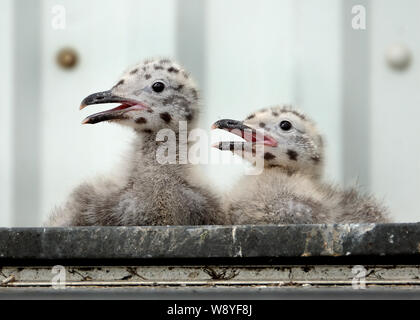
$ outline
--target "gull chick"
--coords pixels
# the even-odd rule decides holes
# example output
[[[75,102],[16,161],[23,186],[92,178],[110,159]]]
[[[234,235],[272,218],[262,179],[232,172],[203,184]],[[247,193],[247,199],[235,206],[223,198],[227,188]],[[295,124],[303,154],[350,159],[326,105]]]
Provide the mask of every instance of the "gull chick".
[[[226,130],[242,137],[246,141],[240,142],[220,142],[214,146],[222,150],[228,150],[242,157],[254,165],[262,163],[264,168],[261,174],[244,176],[240,181],[226,197],[224,203],[225,209],[231,224],[309,224],[332,223],[376,223],[389,221],[387,209],[371,197],[359,193],[356,189],[342,190],[337,187],[322,182],[322,177],[324,161],[324,146],[323,139],[313,121],[306,115],[288,106],[278,106],[271,108],[264,109],[252,114],[243,121],[227,119],[218,121],[213,125],[214,129]]]
[[[198,117],[199,105],[199,95],[197,87],[188,72],[177,63],[167,59],[149,59],[127,70],[112,89],[90,95],[82,101],[81,109],[93,104],[118,103],[116,108],[91,115],[84,120],[83,124],[94,124],[107,121],[130,127],[135,131],[136,135],[132,150],[125,168],[120,168],[122,178],[118,179],[104,178],[82,184],[74,190],[64,206],[55,210],[45,225],[50,226],[89,226],[93,225],[108,226],[171,225],[190,225],[217,224],[220,210],[218,199],[208,188],[204,186],[190,164],[180,164],[180,135],[186,135],[193,128]],[[171,130],[176,138],[175,154],[176,164],[162,164],[158,161],[157,152],[167,139],[160,139],[157,135],[161,129]],[[187,129],[179,123],[183,121],[188,124]]]

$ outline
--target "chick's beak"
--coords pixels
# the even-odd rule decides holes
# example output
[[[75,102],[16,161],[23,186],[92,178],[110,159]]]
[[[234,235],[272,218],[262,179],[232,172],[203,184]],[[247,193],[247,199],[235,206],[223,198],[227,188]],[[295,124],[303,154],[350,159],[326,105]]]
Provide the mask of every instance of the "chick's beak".
[[[139,110],[147,110],[151,109],[140,102],[128,99],[114,95],[109,89],[108,91],[100,92],[92,94],[87,97],[81,102],[80,109],[81,110],[90,105],[112,103],[121,103],[121,105],[113,109],[97,113],[89,116],[83,120],[82,124],[94,124],[105,121],[120,120],[127,119],[126,113],[130,111]]]
[[[247,142],[253,144],[261,143],[267,146],[274,147],[278,146],[278,142],[264,131],[257,130],[251,127],[244,124],[243,121],[240,121],[228,119],[224,119],[216,122],[212,125],[212,129],[221,129],[232,133],[243,138]],[[220,149],[223,147],[220,143],[213,146]],[[231,146],[233,145],[230,141],[228,144],[224,143],[223,146]],[[239,144],[236,141],[235,145]]]
[[[87,97],[81,102],[80,109],[81,110],[88,106],[89,105],[99,104],[110,103],[123,103],[127,100],[120,97],[116,96],[112,94],[111,90],[107,90],[109,91],[105,91],[92,94]]]
[[[251,127],[244,125],[242,121],[233,120],[229,119],[224,119],[216,122],[212,125],[212,129],[220,129],[228,131],[237,130],[243,131],[246,130],[253,130]]]

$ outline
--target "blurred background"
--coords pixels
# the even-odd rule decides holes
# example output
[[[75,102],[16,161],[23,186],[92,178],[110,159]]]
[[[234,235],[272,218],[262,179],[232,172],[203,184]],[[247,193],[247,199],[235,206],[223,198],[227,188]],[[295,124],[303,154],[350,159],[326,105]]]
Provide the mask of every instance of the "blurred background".
[[[317,121],[327,140],[326,179],[344,186],[358,183],[363,190],[371,192],[387,204],[398,222],[420,220],[416,201],[420,195],[420,145],[419,132],[420,104],[420,0],[265,0],[259,1],[245,0],[0,0],[0,226],[39,226],[54,206],[63,203],[71,189],[85,179],[112,170],[129,148],[132,132],[108,123],[84,127],[80,123],[85,116],[105,107],[92,107],[85,111],[78,111],[79,102],[90,93],[109,89],[127,67],[151,56],[174,57],[189,69],[200,85],[205,105],[200,125],[207,130],[214,121],[223,118],[241,119],[256,109],[281,103],[295,104]],[[208,165],[204,172],[222,193],[243,173],[243,165]]]

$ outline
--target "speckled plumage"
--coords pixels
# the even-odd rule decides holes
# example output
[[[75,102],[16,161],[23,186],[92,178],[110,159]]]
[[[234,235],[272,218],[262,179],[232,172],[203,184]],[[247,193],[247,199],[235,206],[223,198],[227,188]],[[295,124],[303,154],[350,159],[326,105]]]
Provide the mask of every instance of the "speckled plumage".
[[[278,106],[259,111],[247,117],[244,121],[235,126],[254,130],[264,128],[265,134],[279,143],[275,146],[265,146],[262,154],[255,153],[255,142],[221,142],[217,147],[222,150],[229,150],[254,163],[250,155],[263,157],[264,169],[261,174],[244,176],[224,198],[224,207],[231,224],[308,224],[331,223],[377,223],[389,221],[387,209],[370,196],[361,194],[356,188],[345,190],[322,182],[322,177],[324,154],[323,137],[319,134],[314,122],[305,115],[289,106]],[[213,127],[232,131],[235,125],[235,120],[220,120]],[[292,126],[290,130],[282,130],[281,123],[285,121],[289,122]],[[240,148],[232,150],[232,146],[237,146],[243,144]],[[230,121],[231,125],[228,129],[226,123]],[[288,128],[288,124],[283,124],[284,128]]]
[[[179,121],[185,121],[189,124],[186,133],[193,129],[199,108],[199,100],[197,88],[190,76],[180,65],[168,59],[150,59],[129,69],[110,91],[90,96],[84,100],[83,105],[100,103],[105,100],[113,102],[117,101],[123,103],[124,108],[100,113],[88,117],[83,123],[95,123],[103,121],[111,121],[134,128],[136,136],[130,156],[116,178],[107,177],[84,183],[75,189],[63,207],[55,209],[45,226],[97,226],[184,225],[218,224],[220,211],[219,200],[201,181],[190,164],[160,164],[156,158],[156,151],[166,141],[157,141],[156,136],[160,129],[172,129],[179,143]],[[162,82],[166,89],[156,93],[153,87],[156,82]],[[180,157],[176,148],[176,159]]]

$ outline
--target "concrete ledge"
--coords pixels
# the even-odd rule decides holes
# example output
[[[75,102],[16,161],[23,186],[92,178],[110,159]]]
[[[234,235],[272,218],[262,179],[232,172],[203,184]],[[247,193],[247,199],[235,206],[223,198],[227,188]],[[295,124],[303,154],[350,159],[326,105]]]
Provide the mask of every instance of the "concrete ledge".
[[[72,228],[34,228],[0,229],[0,265],[38,265],[63,263],[77,265],[88,264],[92,265],[115,264],[180,264],[247,264],[251,263],[262,264],[305,264],[309,263],[340,264],[372,263],[403,264],[420,264],[420,224],[387,224],[339,225],[297,225],[275,226],[214,226],[192,227],[94,227]]]

